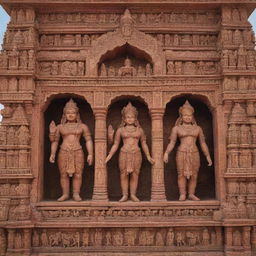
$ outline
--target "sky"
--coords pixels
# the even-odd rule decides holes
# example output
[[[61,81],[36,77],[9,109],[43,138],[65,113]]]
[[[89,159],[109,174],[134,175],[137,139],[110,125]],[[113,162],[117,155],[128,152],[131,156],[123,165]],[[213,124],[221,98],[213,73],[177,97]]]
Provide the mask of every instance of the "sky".
[[[8,15],[0,5],[0,48],[1,50],[2,40],[3,42],[4,33],[6,29],[6,27],[10,19]],[[256,33],[256,8],[250,17],[249,20],[249,22],[252,24],[254,32]],[[0,103],[0,110],[3,107]],[[0,119],[1,121],[1,117],[0,115]]]

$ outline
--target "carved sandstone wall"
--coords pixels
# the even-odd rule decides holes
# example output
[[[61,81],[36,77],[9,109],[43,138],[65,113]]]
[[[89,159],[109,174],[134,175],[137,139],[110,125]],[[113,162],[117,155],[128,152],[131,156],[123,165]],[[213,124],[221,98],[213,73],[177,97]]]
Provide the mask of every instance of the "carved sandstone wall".
[[[256,1],[209,1],[203,0],[187,1],[183,0],[162,2],[142,1],[134,3],[119,1],[32,1],[1,0],[0,2],[11,16],[0,55],[0,100],[5,106],[0,132],[0,255],[156,255],[194,256],[203,255],[216,255],[249,256],[256,255],[256,67],[255,38],[247,19],[256,5]],[[80,112],[92,131],[95,150],[94,168],[85,167],[85,173],[92,172],[83,176],[84,192],[82,202],[56,202],[60,188],[57,168],[48,163],[48,122],[54,118],[58,119],[64,104],[72,96],[82,108]],[[206,127],[206,137],[214,162],[214,168],[199,172],[202,200],[197,202],[191,201],[179,202],[175,193],[176,179],[168,170],[174,169],[174,161],[168,166],[164,166],[163,153],[176,112],[185,99],[189,99],[198,106],[199,124]],[[112,124],[117,126],[120,121],[119,111],[129,100],[141,107],[141,124],[146,132],[152,155],[156,162],[152,167],[143,160],[139,197],[146,201],[121,203],[112,201],[118,199],[118,172],[115,173],[115,160],[110,164],[105,164],[108,145],[107,138],[107,125]],[[126,67],[124,63],[128,57],[132,67]],[[125,9],[130,10],[131,18],[124,15]]]

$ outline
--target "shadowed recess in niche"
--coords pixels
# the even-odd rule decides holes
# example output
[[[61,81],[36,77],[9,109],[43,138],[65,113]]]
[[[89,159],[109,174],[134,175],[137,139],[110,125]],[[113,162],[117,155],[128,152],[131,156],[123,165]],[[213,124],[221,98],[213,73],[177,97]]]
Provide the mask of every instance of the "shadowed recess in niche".
[[[115,131],[119,128],[122,119],[121,112],[123,108],[130,102],[137,109],[138,113],[138,118],[140,125],[144,131],[147,138],[147,144],[151,153],[151,119],[149,115],[149,111],[146,105],[138,100],[136,100],[133,98],[127,99],[126,97],[111,104],[107,116],[107,127],[111,124]],[[108,193],[110,201],[116,201],[120,199],[122,195],[120,183],[120,172],[118,164],[118,158],[120,150],[123,144],[122,140],[117,151],[107,165],[108,181]],[[142,163],[139,176],[139,180],[138,184],[137,195],[140,200],[146,201],[150,200],[151,192],[151,164],[148,162],[139,142],[139,147],[141,148],[142,156]],[[108,143],[108,149],[107,153],[109,153],[112,145]]]
[[[117,69],[123,66],[124,64],[125,59],[128,58],[131,60],[131,65],[134,67],[142,66],[145,67],[147,63],[150,63],[152,67],[152,59],[146,52],[139,49],[126,43],[123,46],[117,47],[110,51],[107,51],[100,59],[98,67],[100,68],[102,63],[103,63],[108,67],[112,66],[113,67]]]
[[[69,97],[55,99],[50,103],[47,109],[44,114],[45,125],[44,146],[44,187],[43,200],[57,200],[62,194],[60,183],[60,173],[57,165],[57,161],[59,149],[63,139],[60,139],[56,155],[56,159],[54,164],[50,163],[49,161],[51,144],[49,138],[49,125],[52,120],[56,123],[56,125],[60,124],[61,118],[63,113],[63,109],[67,101],[72,97],[75,102],[76,102],[79,109],[81,120],[84,123],[88,126],[91,133],[93,142],[94,142],[94,118],[92,110],[89,104],[85,100],[71,96]],[[92,199],[94,176],[94,163],[92,166],[88,166],[87,159],[88,152],[87,152],[83,136],[81,136],[80,143],[84,152],[85,164],[83,171],[82,180],[82,185],[80,195],[84,199]],[[72,182],[70,182],[70,196],[72,196]]]
[[[179,115],[179,108],[184,104],[187,99],[190,103],[194,108],[195,112],[194,115],[197,123],[202,129],[204,133],[205,137],[213,163],[214,163],[214,151],[213,136],[212,115],[207,106],[199,100],[194,97],[191,97],[191,95],[186,95],[174,99],[166,105],[166,109],[164,117],[164,150],[166,150],[169,140],[171,130],[175,125],[175,123]],[[199,197],[202,200],[215,199],[215,184],[214,165],[209,167],[206,159],[202,151],[197,138],[197,146],[199,150],[200,156],[200,167],[198,175],[196,191],[195,195]],[[166,195],[168,200],[178,200],[179,196],[179,191],[177,181],[176,156],[177,149],[179,145],[179,140],[178,138],[176,144],[173,150],[169,155],[169,159],[168,164],[165,164],[165,181]]]

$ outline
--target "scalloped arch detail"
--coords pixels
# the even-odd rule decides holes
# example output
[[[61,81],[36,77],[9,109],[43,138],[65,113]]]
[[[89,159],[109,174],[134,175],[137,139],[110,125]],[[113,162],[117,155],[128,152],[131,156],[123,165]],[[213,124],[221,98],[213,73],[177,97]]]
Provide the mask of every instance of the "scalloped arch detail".
[[[109,51],[111,51],[118,47],[123,47],[126,43],[144,52],[151,57],[153,66],[154,75],[164,75],[166,72],[166,68],[165,57],[163,53],[163,50],[159,43],[156,39],[151,36],[139,31],[136,29],[134,29],[130,37],[124,37],[120,29],[113,32],[109,32],[101,36],[96,40],[92,44],[92,46],[88,53],[88,57],[86,62],[86,66],[87,74],[93,77],[97,76],[98,70],[98,65],[101,57]]]

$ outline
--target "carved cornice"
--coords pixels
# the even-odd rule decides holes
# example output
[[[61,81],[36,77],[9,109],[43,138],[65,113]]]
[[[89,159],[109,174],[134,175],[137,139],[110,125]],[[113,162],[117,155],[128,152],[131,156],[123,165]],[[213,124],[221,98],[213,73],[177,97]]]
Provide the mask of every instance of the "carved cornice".
[[[175,4],[256,4],[256,0],[169,0],[165,1],[147,0],[129,0],[129,2],[126,1],[128,0],[121,0],[115,1],[113,4],[113,1],[95,0],[44,0],[44,3],[40,0],[0,0],[0,4],[19,4],[23,3],[24,4],[57,4],[102,4],[106,5],[121,4],[125,3],[128,6],[136,3],[137,4],[153,4],[158,5]]]

